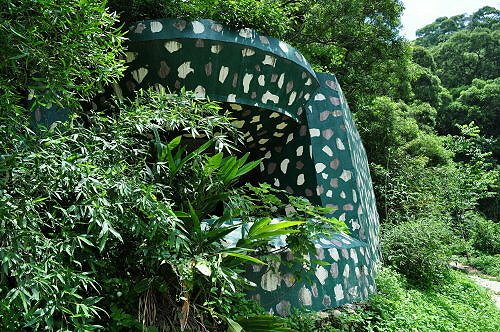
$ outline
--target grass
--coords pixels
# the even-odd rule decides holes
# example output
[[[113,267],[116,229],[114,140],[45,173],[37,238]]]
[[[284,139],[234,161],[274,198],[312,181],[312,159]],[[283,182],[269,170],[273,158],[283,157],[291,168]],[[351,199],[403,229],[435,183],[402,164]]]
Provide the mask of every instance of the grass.
[[[289,326],[301,332],[317,331],[322,332],[338,332],[342,331],[363,332],[375,331],[380,332],[463,332],[467,331],[482,332],[495,332],[500,331],[500,311],[496,307],[487,291],[477,285],[462,273],[453,271],[444,283],[425,289],[419,289],[406,282],[405,278],[390,269],[382,269],[377,279],[379,291],[377,295],[372,296],[366,305],[352,306],[340,310],[330,311],[327,317],[312,313],[297,313],[288,319]]]
[[[417,289],[409,286],[403,278],[387,268],[381,272],[378,278],[379,293],[370,299],[372,309],[380,319],[376,324],[377,331],[415,331],[424,332],[439,331],[448,332],[463,331],[492,332],[500,331],[500,311],[496,307],[487,291],[477,285],[461,272],[452,271],[449,278],[442,284],[426,289]]]

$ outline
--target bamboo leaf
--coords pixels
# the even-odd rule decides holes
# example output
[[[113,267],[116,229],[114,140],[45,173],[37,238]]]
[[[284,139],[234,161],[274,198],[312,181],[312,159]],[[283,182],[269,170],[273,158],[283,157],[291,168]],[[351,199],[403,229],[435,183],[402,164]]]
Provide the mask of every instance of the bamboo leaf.
[[[200,234],[201,232],[201,226],[200,221],[198,215],[194,209],[190,202],[188,202],[188,204],[190,212],[190,216],[193,223],[193,230],[195,233],[196,234]]]
[[[236,257],[241,259],[245,260],[259,264],[266,265],[266,263],[258,259],[245,254],[240,253],[236,252],[224,252],[225,255]]]

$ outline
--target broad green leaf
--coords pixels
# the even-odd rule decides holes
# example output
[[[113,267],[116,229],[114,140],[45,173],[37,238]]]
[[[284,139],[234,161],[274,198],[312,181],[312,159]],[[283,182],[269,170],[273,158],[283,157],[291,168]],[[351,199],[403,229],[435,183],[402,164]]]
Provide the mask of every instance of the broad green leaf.
[[[227,317],[225,317],[226,320],[228,324],[228,327],[227,332],[242,332],[244,331],[240,324],[239,324],[235,321]]]
[[[174,150],[180,143],[182,138],[182,136],[178,136],[176,137],[167,143],[167,145],[170,150]]]
[[[205,165],[205,168],[209,169],[213,169],[212,170],[217,168],[221,165],[223,158],[223,153],[221,152],[218,153],[208,159]]]
[[[215,229],[211,229],[208,233],[206,233],[204,237],[204,241],[206,244],[210,244],[218,241],[222,239],[228,234],[241,226],[239,225],[233,225],[235,226],[230,226],[222,228]]]
[[[190,202],[188,202],[188,204],[190,212],[190,216],[193,223],[193,230],[195,233],[196,234],[200,234],[201,232],[201,226],[199,218],[197,213],[194,209]]]
[[[299,225],[306,223],[302,221],[280,221],[273,224],[264,225],[263,227],[259,228],[257,233],[269,232],[281,229],[291,228],[291,227]]]
[[[275,237],[275,236],[286,235],[301,232],[298,230],[276,230],[276,231],[260,233],[248,239],[265,239]]]
[[[237,178],[249,172],[258,166],[261,162],[261,160],[256,160],[247,164],[240,168],[236,175]]]
[[[271,218],[267,217],[266,218],[262,218],[255,222],[254,223],[250,228],[248,232],[248,235],[251,235],[257,233],[259,229],[270,223],[272,220]]]
[[[299,225],[303,224],[306,222],[296,221],[281,221],[270,225],[271,219],[266,217],[265,220],[261,220],[255,227],[251,227],[248,233],[248,237],[251,238],[255,236],[263,233],[267,233],[272,232],[276,230],[279,230],[288,228]]]

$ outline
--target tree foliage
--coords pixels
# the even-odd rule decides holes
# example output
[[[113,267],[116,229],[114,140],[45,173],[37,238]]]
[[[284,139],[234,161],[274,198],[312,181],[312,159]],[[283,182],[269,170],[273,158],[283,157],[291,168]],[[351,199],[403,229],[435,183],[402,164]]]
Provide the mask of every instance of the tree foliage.
[[[474,79],[471,85],[464,87],[455,100],[446,107],[441,109],[439,120],[439,130],[442,132],[457,133],[458,129],[457,125],[467,124],[473,122],[478,126],[484,135],[494,137],[499,137],[500,133],[498,126],[500,101],[500,78],[489,80]]]
[[[498,60],[498,55],[500,52],[500,47],[497,42],[500,37],[500,30],[492,30],[484,28],[478,28],[471,31],[459,31],[453,34],[449,39],[438,46],[435,50],[435,60],[437,64],[437,74],[442,80],[445,86],[452,88],[470,84],[474,78],[487,79],[492,79],[500,76],[500,72]]]
[[[127,25],[140,20],[176,17],[189,20],[202,19],[213,19],[234,28],[242,28],[244,27],[253,28],[263,33],[278,37],[282,36],[291,29],[291,18],[288,14],[287,7],[282,5],[281,1],[269,0],[241,0],[237,1],[233,0],[226,1],[220,0],[192,0],[188,1],[180,0],[110,0],[108,2],[111,9],[118,12],[122,21]]]
[[[86,1],[38,0],[16,1],[2,1],[0,5],[0,91],[3,107],[12,107],[28,97],[28,89],[31,97],[41,103],[55,103],[75,107],[80,99],[87,99],[97,93],[103,85],[116,80],[123,70],[123,63],[118,58],[123,53],[122,40],[122,32],[116,28],[117,16],[106,12],[104,1]]]
[[[471,15],[459,15],[449,18],[445,17],[437,19],[436,21],[417,31],[416,45],[426,46],[434,57],[436,65],[436,73],[446,87],[453,88],[468,85],[476,78],[483,79],[493,79],[499,76],[498,55],[500,51],[498,44],[500,24],[500,13],[497,9],[490,7],[483,7]]]
[[[467,29],[471,30],[477,28],[486,28],[494,30],[498,28],[498,21],[500,18],[500,13],[496,8],[485,6],[471,15],[462,14],[450,17],[442,17],[437,19],[432,23],[416,31],[417,39],[416,41],[418,45],[428,47],[435,46],[445,41],[456,32]]]
[[[352,109],[356,111],[363,105],[370,102],[373,97],[383,95],[398,97],[408,93],[408,86],[399,82],[405,82],[408,75],[406,65],[409,60],[410,53],[402,38],[398,36],[398,29],[400,25],[400,18],[403,8],[400,1],[392,0],[379,0],[375,1],[359,0],[312,1],[304,0],[298,2],[296,13],[296,25],[292,34],[287,35],[287,39],[299,48],[318,70],[336,73],[339,77]]]

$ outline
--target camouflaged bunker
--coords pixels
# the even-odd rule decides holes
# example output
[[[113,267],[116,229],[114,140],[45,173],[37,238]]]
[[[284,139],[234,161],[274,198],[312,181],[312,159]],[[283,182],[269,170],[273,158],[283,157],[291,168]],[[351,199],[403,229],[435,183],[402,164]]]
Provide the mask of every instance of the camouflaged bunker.
[[[271,312],[286,316],[291,308],[303,306],[315,310],[321,310],[364,299],[375,290],[374,276],[378,259],[378,218],[366,154],[340,86],[334,75],[314,72],[304,57],[296,50],[282,41],[262,35],[251,29],[233,30],[210,20],[188,22],[175,19],[140,21],[130,28],[127,61],[129,68],[121,85],[114,85],[115,95],[129,95],[138,89],[159,86],[175,90],[185,87],[200,96],[221,102],[230,109],[236,120],[233,124],[243,131],[247,150],[256,158],[261,158],[259,181],[269,183],[294,195],[306,197],[316,204],[335,208],[333,216],[346,222],[351,231],[349,235],[339,233],[332,238],[320,239],[316,244],[316,251],[305,259],[326,261],[330,265],[312,265],[314,275],[306,281],[298,281],[285,265],[277,263],[273,268],[257,265],[247,267],[247,277],[258,286],[248,294]],[[283,254],[282,261],[288,258]]]

